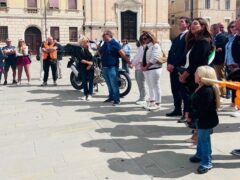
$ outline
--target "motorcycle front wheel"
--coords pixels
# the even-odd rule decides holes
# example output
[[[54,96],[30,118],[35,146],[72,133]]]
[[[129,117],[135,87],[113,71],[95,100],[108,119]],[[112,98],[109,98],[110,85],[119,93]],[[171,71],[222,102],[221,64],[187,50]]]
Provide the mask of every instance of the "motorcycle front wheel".
[[[77,90],[81,90],[83,88],[82,81],[80,76],[78,77],[77,78],[73,72],[71,72],[70,77],[70,81],[72,86]]]
[[[124,97],[125,96],[130,92],[132,85],[131,80],[128,74],[129,73],[127,73],[123,71],[119,71],[118,84],[119,85],[120,97]]]

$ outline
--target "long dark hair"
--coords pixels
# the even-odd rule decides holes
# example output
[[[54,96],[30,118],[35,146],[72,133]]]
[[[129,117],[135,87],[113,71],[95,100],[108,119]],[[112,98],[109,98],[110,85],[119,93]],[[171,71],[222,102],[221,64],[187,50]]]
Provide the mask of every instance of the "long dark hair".
[[[209,28],[208,24],[206,20],[202,18],[194,18],[192,22],[194,21],[198,21],[202,28],[196,35],[191,32],[191,29],[189,32],[186,37],[186,42],[187,50],[191,49],[193,45],[196,41],[202,40],[206,40],[207,41],[212,45],[213,43],[213,39],[209,30]]]
[[[232,34],[231,30],[230,30],[232,25],[237,22],[235,21],[231,21],[227,27],[228,34],[232,35],[230,34]]]

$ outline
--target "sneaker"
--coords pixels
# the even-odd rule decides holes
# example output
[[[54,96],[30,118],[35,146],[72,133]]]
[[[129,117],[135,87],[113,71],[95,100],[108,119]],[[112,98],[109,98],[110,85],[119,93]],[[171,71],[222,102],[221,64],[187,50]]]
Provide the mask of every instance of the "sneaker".
[[[19,87],[21,85],[21,81],[18,81],[17,84]]]
[[[135,102],[135,104],[140,105],[145,105],[146,103],[146,101],[141,101],[139,100]]]
[[[120,101],[114,101],[112,105],[115,106],[119,106],[121,104]]]
[[[238,110],[232,113],[231,114],[230,116],[233,117],[240,117],[240,111]]]
[[[201,174],[207,173],[210,169],[211,171],[211,167],[209,168],[204,167],[200,165],[197,170],[198,173]]]
[[[15,80],[13,80],[12,84],[17,84],[17,81]]]
[[[30,81],[26,84],[29,86],[31,85]]]
[[[148,107],[148,110],[151,111],[156,111],[160,110],[160,105],[155,104],[153,105]]]
[[[226,106],[220,109],[222,110],[219,111],[226,112],[232,112],[236,111],[235,106],[233,105],[228,105],[230,106]]]
[[[155,102],[146,101],[146,102],[147,103],[142,106],[144,109],[149,110],[149,109],[151,106],[155,106]]]
[[[86,97],[87,102],[88,101],[92,101],[92,96],[90,95]]]
[[[240,156],[240,149],[236,149],[232,151],[231,154],[233,155]]]
[[[84,101],[87,100],[87,96],[84,96],[82,97],[79,98]]]
[[[7,81],[5,80],[3,84],[3,85],[7,85]]]
[[[43,86],[47,86],[47,82],[44,82],[40,85]]]
[[[57,82],[55,80],[53,83],[54,86],[57,86]]]
[[[105,103],[112,102],[113,102],[113,100],[109,98],[104,101]]]

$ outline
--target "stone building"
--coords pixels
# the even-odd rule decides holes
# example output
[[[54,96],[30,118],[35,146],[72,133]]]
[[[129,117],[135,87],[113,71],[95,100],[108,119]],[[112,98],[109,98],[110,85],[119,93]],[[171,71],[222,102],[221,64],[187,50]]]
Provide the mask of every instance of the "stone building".
[[[240,0],[236,0],[237,4],[236,5],[236,16],[239,17],[240,17]]]
[[[42,40],[44,40],[47,36],[52,35],[64,43],[71,41],[77,41],[80,28],[82,28],[83,22],[84,20],[82,6],[83,8],[83,1],[79,0],[57,0],[59,1],[51,0],[0,0],[0,40],[2,44],[4,42],[6,37],[8,37],[12,39],[14,45],[18,45],[17,44],[18,39],[23,38],[34,52],[36,52],[36,47],[38,47]]]
[[[109,29],[113,31],[115,36],[118,40],[125,38],[129,39],[130,42],[134,42],[140,35],[141,31],[146,30],[153,32],[166,48],[169,46],[169,35],[168,12],[168,0],[0,0],[0,45],[2,46],[7,37],[12,38],[13,44],[17,44],[18,39],[23,38],[27,43],[34,53],[35,52],[41,41],[46,39],[47,36],[52,35],[62,43],[65,44],[69,42],[76,42],[81,34],[84,34],[91,39],[101,38],[101,35],[104,30]]]
[[[177,19],[182,16],[193,17],[200,17],[205,18],[208,22],[210,24],[221,22],[223,22],[226,26],[228,25],[230,21],[234,20],[236,17],[236,0],[169,0],[169,21],[171,28],[171,38],[175,37],[178,33],[177,24]]]

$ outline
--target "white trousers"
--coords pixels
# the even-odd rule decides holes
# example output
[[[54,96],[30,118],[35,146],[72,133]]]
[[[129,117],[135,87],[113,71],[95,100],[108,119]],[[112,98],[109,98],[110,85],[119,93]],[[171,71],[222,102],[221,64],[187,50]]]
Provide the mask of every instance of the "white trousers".
[[[61,60],[57,60],[57,73],[59,78],[62,78],[62,71],[61,67],[62,63],[61,65]]]
[[[43,63],[43,58],[40,58],[40,80],[42,81],[44,76]]]
[[[162,71],[162,68],[158,68],[160,69],[156,69],[147,71],[144,72],[145,79],[148,87],[149,93],[149,97],[150,95],[149,99],[150,101],[154,101],[156,103],[161,103],[161,92],[160,79]]]

